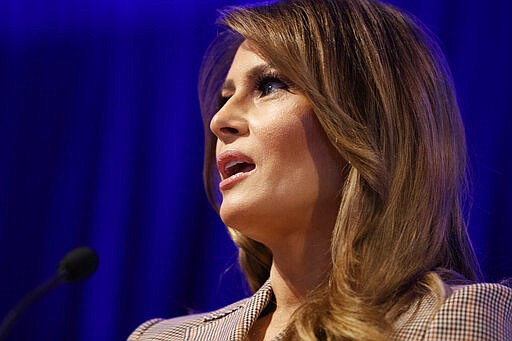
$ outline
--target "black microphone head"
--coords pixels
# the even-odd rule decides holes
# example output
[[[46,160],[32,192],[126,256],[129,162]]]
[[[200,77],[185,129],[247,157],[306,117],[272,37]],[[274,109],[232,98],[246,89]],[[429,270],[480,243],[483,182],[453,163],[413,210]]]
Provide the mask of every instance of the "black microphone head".
[[[80,247],[72,250],[63,257],[59,264],[58,271],[60,277],[66,281],[79,281],[87,278],[94,273],[97,268],[99,261],[97,254],[91,249],[87,247]]]

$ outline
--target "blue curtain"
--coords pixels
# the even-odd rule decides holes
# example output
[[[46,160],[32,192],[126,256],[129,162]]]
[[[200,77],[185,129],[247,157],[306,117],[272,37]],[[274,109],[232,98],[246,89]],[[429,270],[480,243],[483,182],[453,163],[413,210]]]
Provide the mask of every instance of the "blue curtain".
[[[2,274],[0,296],[0,318],[25,294],[53,274],[60,258],[74,246],[89,245],[99,252],[100,265],[96,274],[87,282],[57,288],[25,313],[11,332],[11,340],[123,340],[140,322],[153,317],[168,317],[216,308],[240,298],[248,293],[236,264],[236,251],[219,219],[205,198],[201,174],[203,147],[202,128],[196,95],[198,70],[204,49],[217,32],[215,25],[216,8],[238,2],[221,0],[199,1],[91,0],[87,2],[3,0],[0,6],[0,270]],[[421,19],[438,36],[452,69],[467,131],[473,178],[473,206],[470,224],[470,232],[488,280],[493,281],[512,275],[512,184],[511,125],[512,27],[509,23],[512,4],[505,0],[482,1],[442,0],[395,0],[394,4],[406,9]]]

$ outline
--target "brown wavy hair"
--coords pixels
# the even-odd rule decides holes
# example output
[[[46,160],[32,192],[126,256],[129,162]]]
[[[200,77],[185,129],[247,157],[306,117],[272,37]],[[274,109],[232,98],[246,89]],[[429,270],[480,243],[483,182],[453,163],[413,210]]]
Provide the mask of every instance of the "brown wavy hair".
[[[316,116],[332,145],[348,163],[346,182],[341,190],[341,204],[332,237],[332,269],[326,282],[313,292],[296,312],[286,332],[286,339],[317,340],[388,340],[394,321],[421,295],[428,291],[435,293],[441,302],[450,292],[445,283],[455,278],[449,274],[459,273],[469,281],[478,281],[481,273],[467,233],[464,210],[467,181],[465,136],[449,68],[436,42],[417,20],[390,5],[370,0],[295,0],[243,7],[231,7],[222,12],[219,21],[225,29],[215,40],[205,54],[199,82],[199,94],[205,131],[204,181],[210,201],[218,208],[220,197],[217,189],[218,177],[215,166],[215,137],[209,130],[209,121],[215,113],[219,90],[238,47],[243,40],[251,40],[262,55],[308,97]],[[239,248],[239,261],[253,291],[258,289],[268,277],[272,259],[270,249],[229,228],[231,236]]]

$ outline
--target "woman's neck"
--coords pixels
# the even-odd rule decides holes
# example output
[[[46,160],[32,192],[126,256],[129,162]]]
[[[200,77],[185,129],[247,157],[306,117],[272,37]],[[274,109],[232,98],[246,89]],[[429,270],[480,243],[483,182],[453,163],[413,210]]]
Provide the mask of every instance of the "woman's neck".
[[[304,248],[297,247],[290,249],[282,254],[277,253],[273,250],[273,263],[270,272],[270,279],[276,302],[276,312],[293,313],[304,300],[307,295],[321,284],[325,279],[330,267],[330,260],[329,245],[322,246],[318,244],[311,244]]]
[[[313,243],[316,247],[308,246],[306,250],[299,247],[290,249],[286,252],[280,253],[273,250],[273,263],[270,272],[270,280],[274,295],[272,306],[255,322],[248,336],[248,340],[253,341],[263,341],[272,340],[279,334],[284,331],[290,322],[293,314],[302,303],[307,295],[324,281],[330,265],[330,254],[324,250],[329,250],[329,245],[322,246],[318,243]],[[302,244],[294,244],[297,246]]]

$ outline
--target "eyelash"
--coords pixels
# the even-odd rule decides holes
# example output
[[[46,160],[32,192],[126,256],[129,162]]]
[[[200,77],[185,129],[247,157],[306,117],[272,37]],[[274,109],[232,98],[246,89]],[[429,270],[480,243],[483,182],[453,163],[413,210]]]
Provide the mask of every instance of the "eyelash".
[[[258,92],[260,98],[268,95],[273,93],[274,91],[269,91],[267,86],[272,83],[278,83],[279,85],[275,91],[279,90],[288,90],[290,87],[288,83],[280,78],[277,74],[273,72],[268,72],[270,73],[259,75],[255,82],[255,88],[254,90]],[[217,99],[217,111],[221,109],[226,103],[229,100],[231,96],[222,96],[220,93]]]
[[[263,74],[258,77],[256,81],[255,90],[259,92],[261,98],[275,92],[268,90],[267,86],[273,83],[278,83],[279,85],[275,91],[280,90],[289,90],[289,85],[284,81],[275,73],[270,73],[268,74]]]
[[[217,104],[216,111],[219,111],[226,103],[229,100],[230,96],[223,96],[219,94],[217,100]]]

